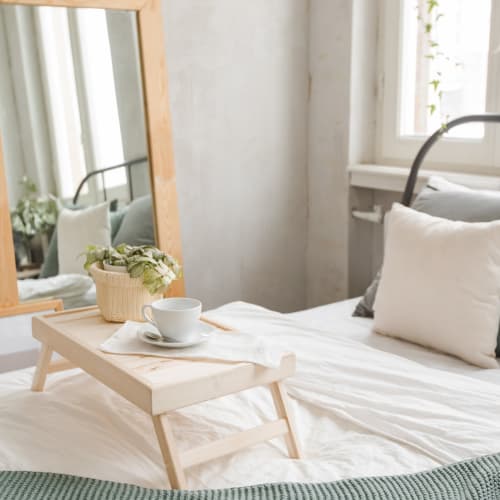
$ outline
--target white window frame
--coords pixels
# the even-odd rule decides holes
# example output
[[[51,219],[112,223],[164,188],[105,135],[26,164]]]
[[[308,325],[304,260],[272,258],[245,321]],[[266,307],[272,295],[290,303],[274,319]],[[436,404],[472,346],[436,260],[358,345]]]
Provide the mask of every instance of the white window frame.
[[[402,0],[381,0],[381,13],[379,21],[379,47],[378,62],[380,70],[378,77],[377,123],[375,160],[378,164],[391,165],[410,165],[419,149],[425,140],[426,136],[400,136],[400,116],[401,84],[400,80],[402,59]],[[485,133],[483,139],[471,139],[443,137],[433,148],[426,160],[426,165],[444,170],[451,170],[482,174],[499,174],[500,161],[499,148],[495,144],[500,145],[500,125],[485,125]],[[500,26],[500,2],[492,0],[490,39],[486,101],[486,111],[499,110],[500,96],[500,68],[499,61],[500,55],[495,49],[500,46],[500,29],[493,29]]]

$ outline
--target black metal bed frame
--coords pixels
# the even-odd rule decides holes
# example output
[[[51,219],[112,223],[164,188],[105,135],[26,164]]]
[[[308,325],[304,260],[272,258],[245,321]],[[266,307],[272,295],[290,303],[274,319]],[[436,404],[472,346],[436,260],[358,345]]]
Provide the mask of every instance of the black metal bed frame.
[[[485,113],[483,114],[476,114],[463,116],[450,121],[431,135],[423,144],[417,154],[412,164],[405,188],[401,203],[406,206],[410,205],[413,195],[418,176],[419,169],[425,157],[434,144],[446,133],[451,129],[462,124],[475,122],[490,123],[500,123],[500,114],[492,113]]]
[[[127,175],[127,182],[130,200],[131,202],[134,198],[133,179],[131,173],[133,167],[148,162],[148,157],[141,157],[118,164],[93,171],[89,173],[83,178],[78,187],[73,198],[72,202],[75,206],[78,201],[81,191],[87,182],[92,178],[99,175],[101,176],[102,188],[104,199],[104,201],[107,201],[107,194],[105,178],[106,171],[107,172],[121,168],[126,169]]]
[[[494,113],[484,113],[482,114],[466,115],[452,120],[441,127],[432,134],[424,143],[419,150],[411,166],[410,171],[405,187],[401,203],[408,207],[411,203],[412,199],[418,177],[418,173],[425,157],[433,146],[438,142],[441,137],[454,127],[468,123],[500,123],[500,114]],[[102,181],[104,200],[107,201],[107,193],[105,183],[105,173],[119,168],[125,168],[127,171],[128,185],[130,201],[134,199],[133,183],[131,173],[133,166],[148,162],[148,157],[141,157],[116,165],[96,170],[88,173],[80,183],[73,198],[73,204],[77,203],[81,191],[86,183],[94,176],[100,175]]]

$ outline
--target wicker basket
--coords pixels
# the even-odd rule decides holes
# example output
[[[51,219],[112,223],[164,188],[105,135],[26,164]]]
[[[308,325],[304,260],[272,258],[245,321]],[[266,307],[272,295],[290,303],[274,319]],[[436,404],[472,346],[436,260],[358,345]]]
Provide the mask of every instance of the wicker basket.
[[[95,281],[97,303],[103,316],[107,321],[114,322],[124,322],[127,320],[140,321],[144,321],[142,315],[142,306],[152,302],[161,298],[161,294],[151,295],[142,283],[142,278],[132,278],[126,273],[105,271],[96,264],[93,264],[90,269],[90,273]]]

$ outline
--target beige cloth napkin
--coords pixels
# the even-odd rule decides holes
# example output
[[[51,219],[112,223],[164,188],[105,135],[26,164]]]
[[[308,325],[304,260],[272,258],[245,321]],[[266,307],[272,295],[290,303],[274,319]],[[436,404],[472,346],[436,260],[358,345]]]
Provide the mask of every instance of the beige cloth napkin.
[[[229,332],[214,328],[214,331],[210,339],[200,344],[190,347],[173,349],[151,345],[138,338],[138,332],[154,329],[151,325],[132,321],[128,321],[100,346],[101,351],[116,354],[132,354],[156,356],[170,358],[215,360],[241,362],[250,362],[268,367],[279,367],[282,357],[291,351],[284,347],[250,332],[234,331]]]

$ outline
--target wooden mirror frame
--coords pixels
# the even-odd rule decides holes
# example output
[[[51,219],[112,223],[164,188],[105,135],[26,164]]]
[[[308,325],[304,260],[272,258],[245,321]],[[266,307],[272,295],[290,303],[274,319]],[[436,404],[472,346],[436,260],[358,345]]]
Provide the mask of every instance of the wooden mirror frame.
[[[162,19],[161,0],[0,0],[0,5],[46,6],[76,8],[94,8],[136,11],[141,68],[150,171],[151,189],[153,200],[156,240],[158,247],[182,261],[180,233],[171,124],[170,119],[166,63]],[[2,275],[0,282],[0,317],[43,311],[63,309],[61,299],[20,303],[17,282],[14,247],[2,150],[0,141],[0,244],[2,248],[0,254],[0,268]],[[168,292],[169,296],[184,296],[184,282],[182,278],[173,283]]]

